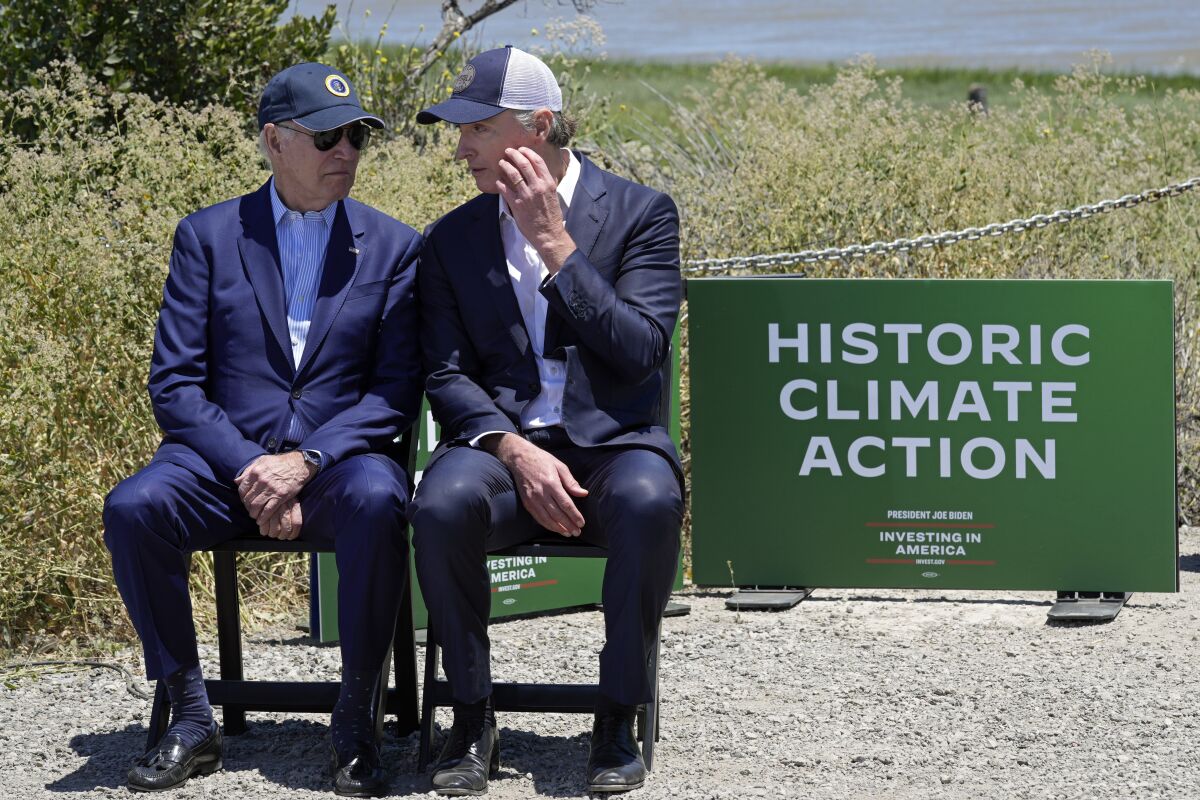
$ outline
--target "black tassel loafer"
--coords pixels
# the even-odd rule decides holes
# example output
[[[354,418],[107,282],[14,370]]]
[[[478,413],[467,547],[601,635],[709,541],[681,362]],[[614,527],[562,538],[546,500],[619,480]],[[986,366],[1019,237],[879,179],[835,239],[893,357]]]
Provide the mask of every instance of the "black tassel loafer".
[[[194,775],[207,775],[222,768],[222,739],[219,726],[214,722],[208,735],[198,746],[187,748],[179,736],[169,732],[129,770],[127,784],[131,790],[152,792],[168,790],[183,784]]]

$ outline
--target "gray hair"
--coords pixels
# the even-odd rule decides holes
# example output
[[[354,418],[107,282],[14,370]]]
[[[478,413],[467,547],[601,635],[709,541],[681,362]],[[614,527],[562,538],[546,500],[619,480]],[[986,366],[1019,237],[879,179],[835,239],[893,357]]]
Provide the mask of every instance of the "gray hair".
[[[570,117],[563,112],[551,111],[552,117],[550,129],[547,139],[548,144],[555,147],[564,148],[568,146],[577,129],[577,124],[574,118]],[[531,131],[535,130],[534,121],[538,110],[518,111],[513,112],[516,119],[526,130]]]
[[[266,163],[267,167],[273,172],[273,164],[271,160],[265,138],[265,127],[260,130],[257,141],[258,150],[261,156]],[[275,124],[276,131],[288,131],[290,136],[296,136],[295,132]]]

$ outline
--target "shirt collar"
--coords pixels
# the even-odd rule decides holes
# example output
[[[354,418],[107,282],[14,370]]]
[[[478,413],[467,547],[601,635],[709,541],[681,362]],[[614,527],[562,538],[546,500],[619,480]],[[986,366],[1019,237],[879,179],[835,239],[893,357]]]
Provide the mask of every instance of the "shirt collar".
[[[270,195],[272,206],[274,223],[278,226],[286,214],[299,212],[294,212],[285,205],[278,195],[273,176],[270,181]],[[327,227],[332,229],[337,206],[337,200],[318,212],[304,212],[303,217],[312,214],[317,214],[323,219]]]
[[[566,171],[557,187],[557,191],[564,216],[569,208],[572,201],[581,171],[581,166],[579,161],[572,151],[568,149],[564,149],[568,157],[568,163]],[[507,204],[502,194],[499,198],[499,215],[502,220],[506,216],[510,216]]]

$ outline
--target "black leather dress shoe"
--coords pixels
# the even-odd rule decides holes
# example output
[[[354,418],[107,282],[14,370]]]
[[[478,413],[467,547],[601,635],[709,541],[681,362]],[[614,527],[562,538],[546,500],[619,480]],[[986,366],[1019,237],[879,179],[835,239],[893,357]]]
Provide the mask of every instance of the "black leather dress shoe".
[[[186,747],[178,735],[168,732],[155,747],[146,753],[130,770],[127,777],[127,786],[133,791],[161,791],[170,789],[185,783],[193,774],[206,775],[222,768],[222,739],[219,726],[214,722],[210,732],[200,744],[191,748]]]
[[[587,768],[588,790],[592,792],[621,792],[643,787],[646,777],[646,768],[634,734],[632,709],[597,711],[594,722],[590,752]]]
[[[332,754],[331,765],[335,795],[357,797],[379,797],[386,793],[387,787],[386,774],[381,765],[380,755],[376,746],[370,745],[361,747],[344,759],[339,759],[335,750]]]
[[[486,719],[482,708],[460,707],[456,705],[454,721],[450,734],[435,765],[432,777],[432,787],[438,794],[446,796],[476,796],[486,794],[489,775],[499,769],[499,748],[498,729],[494,722]]]

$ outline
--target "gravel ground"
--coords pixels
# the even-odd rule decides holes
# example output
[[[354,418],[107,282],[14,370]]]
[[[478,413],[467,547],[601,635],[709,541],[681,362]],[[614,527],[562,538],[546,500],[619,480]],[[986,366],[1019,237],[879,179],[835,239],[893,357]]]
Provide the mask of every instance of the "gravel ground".
[[[691,606],[691,615],[665,621],[662,652],[663,730],[650,780],[636,798],[1029,798],[1200,797],[1200,717],[1192,703],[1200,690],[1200,650],[1196,634],[1200,592],[1200,529],[1185,529],[1181,536],[1181,593],[1135,595],[1114,623],[1090,626],[1046,624],[1050,594],[821,589],[791,612],[734,614],[723,607],[728,592],[695,590],[675,598]],[[144,743],[148,704],[129,695],[119,674],[95,668],[22,678],[0,695],[0,781],[7,798],[124,796],[124,772]],[[256,714],[246,735],[227,739],[224,771],[192,781],[173,797],[272,798],[328,797],[326,719]],[[489,793],[496,798],[584,796],[589,716],[500,714],[502,768]],[[602,631],[601,614],[590,611],[494,625],[494,673],[498,679],[594,678]],[[337,648],[316,646],[294,630],[248,642],[247,660],[258,677],[330,678],[337,673]],[[429,779],[416,773],[417,737],[387,734],[383,752],[395,796],[425,794]],[[216,646],[201,647],[206,667],[215,675]],[[118,660],[138,673],[135,653]]]

